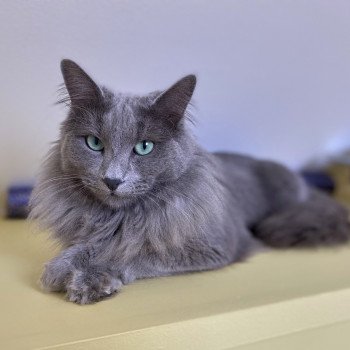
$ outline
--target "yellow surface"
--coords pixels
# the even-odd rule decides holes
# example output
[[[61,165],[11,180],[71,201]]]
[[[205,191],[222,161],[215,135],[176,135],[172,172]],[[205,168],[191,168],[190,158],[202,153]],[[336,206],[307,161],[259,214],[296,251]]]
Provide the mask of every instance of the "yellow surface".
[[[44,262],[55,254],[44,234],[34,235],[28,224],[22,221],[0,221],[0,275],[1,281],[0,308],[0,349],[35,349],[39,348],[96,350],[113,349],[231,349],[247,350],[282,349],[350,349],[350,248],[306,251],[272,251],[255,256],[247,261],[217,271],[140,281],[125,287],[121,293],[112,299],[88,306],[80,306],[66,302],[61,294],[46,294],[40,290],[37,283]]]

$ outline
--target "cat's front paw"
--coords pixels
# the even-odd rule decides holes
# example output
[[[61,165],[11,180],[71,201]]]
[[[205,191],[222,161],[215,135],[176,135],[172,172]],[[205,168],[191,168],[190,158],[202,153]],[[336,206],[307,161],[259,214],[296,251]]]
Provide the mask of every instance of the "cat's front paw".
[[[65,260],[57,257],[45,264],[44,271],[40,279],[41,285],[44,290],[49,292],[53,292],[64,291],[71,272],[71,268],[70,264]]]
[[[66,287],[67,293],[67,299],[78,304],[91,304],[111,296],[120,290],[122,283],[120,279],[113,276],[108,272],[93,269],[79,270],[77,269],[72,272],[70,280]]]

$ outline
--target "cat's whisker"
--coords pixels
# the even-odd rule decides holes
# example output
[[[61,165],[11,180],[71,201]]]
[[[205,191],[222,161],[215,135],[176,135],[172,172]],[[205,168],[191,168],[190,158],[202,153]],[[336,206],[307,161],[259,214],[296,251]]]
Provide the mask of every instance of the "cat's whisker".
[[[61,189],[55,192],[51,193],[51,196],[54,196],[65,191],[76,189],[83,188],[84,186],[78,184],[76,185],[72,185]]]
[[[37,196],[41,195],[43,192],[48,190],[53,189],[56,187],[62,188],[62,185],[70,185],[73,183],[69,182],[62,181],[55,183],[50,183],[47,187],[44,183],[37,186],[32,195],[34,199]],[[39,189],[39,191],[36,190]],[[78,185],[77,183],[76,185]]]
[[[169,186],[166,190],[169,190],[173,192],[181,197],[185,198],[192,202],[195,205],[200,208],[203,214],[207,216],[207,213],[203,207],[199,202],[200,201],[195,201],[194,199],[179,191],[174,189]]]
[[[72,180],[79,180],[79,178],[77,177],[67,177],[65,178],[54,178],[50,179],[40,182],[40,186],[48,184],[48,185],[57,183],[60,184],[63,182],[68,182]]]
[[[40,181],[40,186],[41,185],[53,182],[58,182],[64,180],[62,181],[67,180],[79,180],[79,177],[77,176],[59,176],[61,177],[56,177],[45,180],[41,182]]]
[[[187,206],[186,209],[187,210],[193,215],[193,218],[191,218],[190,218],[184,210],[179,208],[180,207],[176,206],[175,205],[172,201],[167,198],[164,198],[165,201],[173,207],[177,209],[178,211],[181,210],[183,214],[187,215],[190,221],[191,224],[193,220],[198,214],[193,211],[191,207]],[[197,226],[201,228],[201,230],[204,230],[202,226],[201,225]],[[193,202],[192,202],[195,206],[197,204]],[[179,195],[181,195],[181,193],[176,193]]]
[[[41,181],[41,183],[45,183],[58,180],[73,179],[77,178],[77,176],[69,175],[62,175],[60,176],[54,177],[50,177],[50,178],[43,181]]]
[[[182,214],[187,221],[190,228],[192,225],[192,221],[188,214],[183,210],[176,206],[171,201],[164,198],[160,197],[155,194],[151,193],[148,193],[148,195],[152,195],[159,200],[161,200],[165,202],[168,205],[175,209]],[[196,227],[200,227],[202,231],[203,229],[204,228],[200,225]],[[193,232],[196,236],[196,230],[193,230],[192,234]],[[192,214],[192,215],[196,215],[188,208],[186,209],[189,209]]]
[[[36,200],[36,198],[41,196],[41,194],[45,192],[50,192],[47,190],[49,190],[53,189],[59,185],[61,188],[62,186],[62,184],[51,184],[50,186],[46,186],[42,188],[40,185],[41,190],[37,192],[35,190],[32,196],[32,200]],[[70,186],[62,188],[58,191],[50,193],[51,194],[56,194],[69,189],[72,188],[82,186],[82,184],[73,184]]]
[[[177,194],[179,197],[183,197],[181,193],[176,191],[174,191],[176,195]],[[187,209],[191,212],[191,214],[195,216],[196,215],[192,210],[192,209],[188,207]],[[167,198],[167,202],[168,202],[175,206],[169,199],[170,198]],[[185,195],[185,197],[195,204],[188,196],[186,197]],[[168,187],[167,189],[169,189]]]
[[[167,215],[163,208],[161,208],[160,204],[150,196],[151,194],[149,193],[146,198],[152,200],[152,202],[154,202],[162,213],[163,213],[164,218],[168,217],[167,216]]]

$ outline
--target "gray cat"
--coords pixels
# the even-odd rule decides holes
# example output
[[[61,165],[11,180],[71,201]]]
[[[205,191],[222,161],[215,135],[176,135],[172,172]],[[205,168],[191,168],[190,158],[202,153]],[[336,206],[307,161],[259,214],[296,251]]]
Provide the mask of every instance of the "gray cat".
[[[309,188],[298,175],[273,162],[256,160],[250,157],[227,153],[208,153],[195,142],[186,124],[188,106],[196,84],[195,75],[186,76],[165,91],[157,91],[144,96],[136,96],[112,92],[104,87],[98,86],[77,64],[69,60],[62,60],[61,67],[68,95],[60,102],[69,103],[69,113],[62,126],[59,140],[53,145],[43,166],[42,172],[31,199],[31,218],[38,220],[42,227],[50,230],[63,249],[59,255],[47,263],[42,278],[42,284],[48,291],[66,291],[68,300],[81,304],[94,303],[119,291],[123,284],[128,284],[136,279],[215,269],[243,259],[263,245],[276,247],[332,245],[348,241],[350,230],[346,210],[327,196]]]

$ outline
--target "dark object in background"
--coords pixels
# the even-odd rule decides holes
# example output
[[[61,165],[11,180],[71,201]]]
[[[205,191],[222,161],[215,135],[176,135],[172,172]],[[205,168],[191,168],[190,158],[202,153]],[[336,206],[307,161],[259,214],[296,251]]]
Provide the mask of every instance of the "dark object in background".
[[[8,188],[7,195],[7,218],[26,218],[28,214],[29,210],[28,206],[29,204],[29,200],[33,187],[32,185],[28,184],[15,184],[17,185],[12,185]]]
[[[303,171],[302,170],[301,175],[309,185],[315,187],[328,193],[333,193],[335,189],[335,183],[331,176],[330,177],[327,173],[320,171]]]

